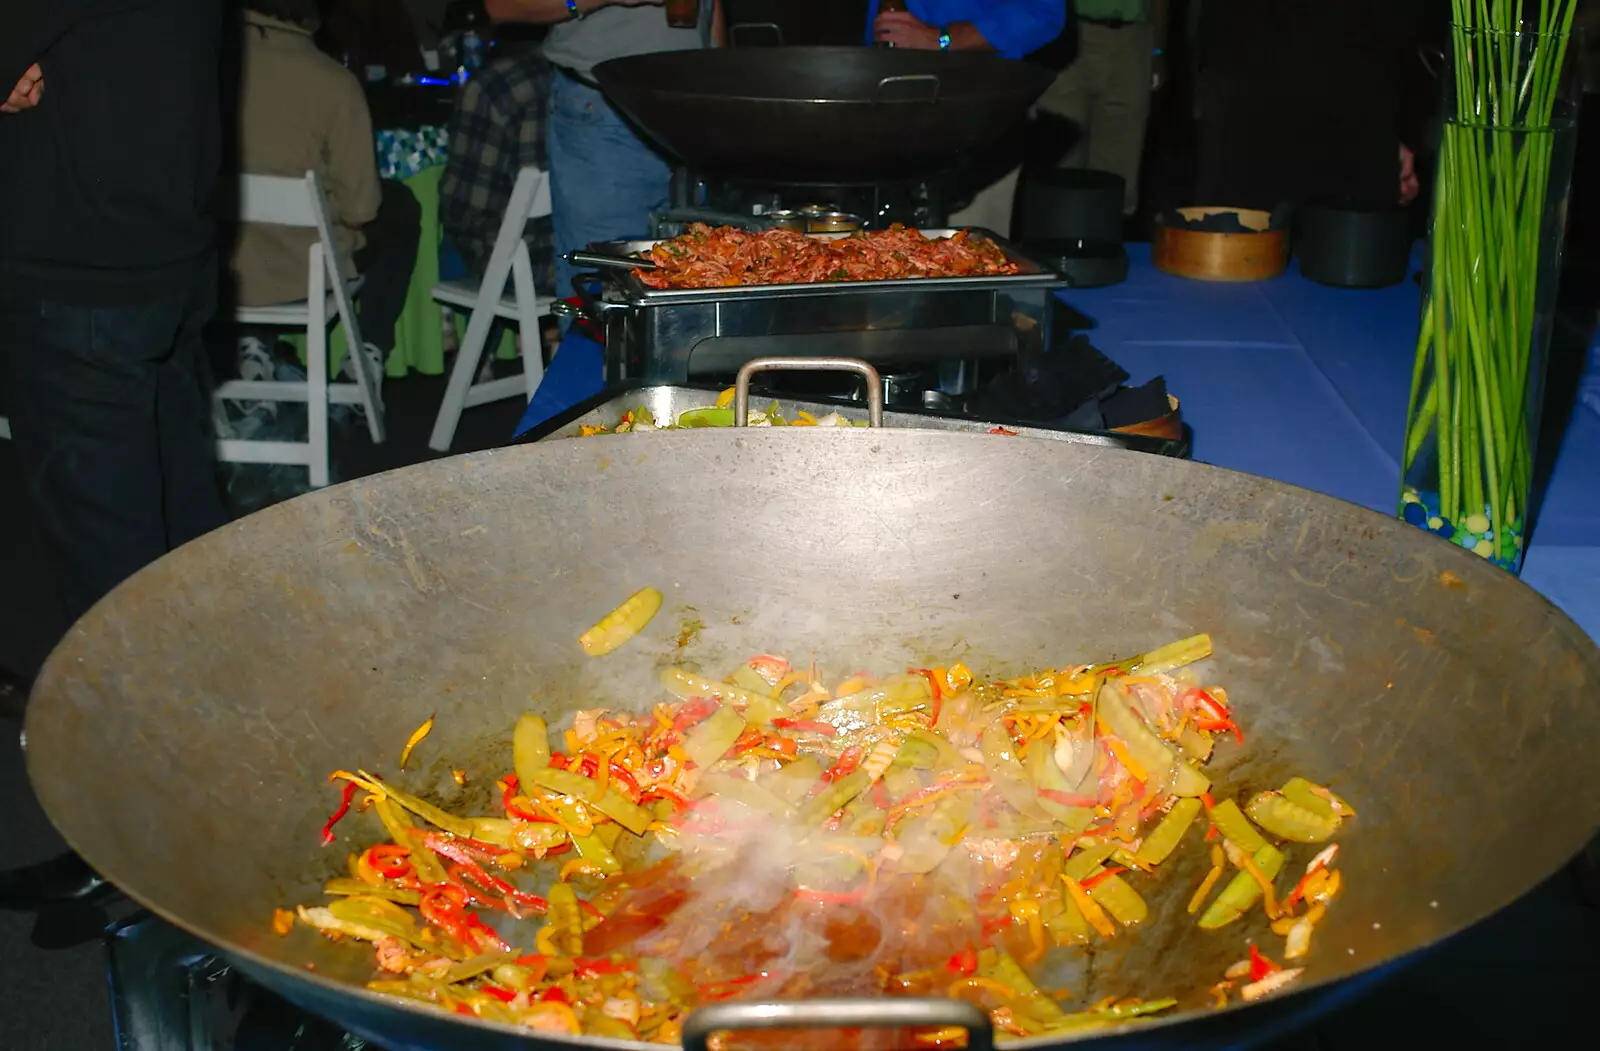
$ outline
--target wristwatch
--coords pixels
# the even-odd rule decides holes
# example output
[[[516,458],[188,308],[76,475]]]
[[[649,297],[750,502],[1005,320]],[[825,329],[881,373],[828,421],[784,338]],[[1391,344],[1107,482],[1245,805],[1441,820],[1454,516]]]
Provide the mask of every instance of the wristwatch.
[[[952,42],[951,35],[947,30],[941,29],[937,39],[938,41],[938,46],[941,51],[950,51]]]

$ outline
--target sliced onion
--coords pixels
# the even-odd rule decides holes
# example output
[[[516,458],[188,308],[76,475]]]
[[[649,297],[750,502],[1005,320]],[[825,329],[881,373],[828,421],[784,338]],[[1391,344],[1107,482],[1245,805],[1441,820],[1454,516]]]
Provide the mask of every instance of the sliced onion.
[[[1243,986],[1240,991],[1241,998],[1246,1001],[1255,1000],[1279,991],[1296,981],[1304,973],[1304,968],[1294,968],[1274,972],[1265,976],[1258,981]]]

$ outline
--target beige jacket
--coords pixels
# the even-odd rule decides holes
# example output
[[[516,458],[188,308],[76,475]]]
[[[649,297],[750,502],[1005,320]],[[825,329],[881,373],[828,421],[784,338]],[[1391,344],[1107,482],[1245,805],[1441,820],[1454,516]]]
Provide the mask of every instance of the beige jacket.
[[[355,275],[351,254],[364,243],[359,227],[376,216],[381,194],[370,114],[357,77],[316,48],[307,29],[250,11],[244,12],[244,68],[240,114],[240,165],[244,173],[299,176],[312,169],[321,173],[347,277]],[[233,260],[240,305],[261,305],[304,300],[307,290],[307,253],[316,236],[314,230],[248,223],[241,231]]]

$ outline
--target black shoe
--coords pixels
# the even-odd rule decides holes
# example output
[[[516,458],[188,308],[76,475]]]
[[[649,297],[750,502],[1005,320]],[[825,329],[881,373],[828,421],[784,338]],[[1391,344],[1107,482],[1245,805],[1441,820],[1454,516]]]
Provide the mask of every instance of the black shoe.
[[[116,896],[118,892],[75,853],[70,852],[33,866],[0,872],[0,909],[20,911],[39,911],[49,907],[71,903],[92,904],[102,902]]]

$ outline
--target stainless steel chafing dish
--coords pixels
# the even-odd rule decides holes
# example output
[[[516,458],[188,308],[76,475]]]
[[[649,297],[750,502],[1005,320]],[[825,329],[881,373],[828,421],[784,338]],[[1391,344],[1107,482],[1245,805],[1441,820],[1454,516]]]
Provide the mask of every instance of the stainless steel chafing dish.
[[[996,243],[1021,270],[1012,275],[812,283],[696,289],[652,289],[630,271],[607,272],[600,300],[585,304],[585,311],[604,320],[608,383],[642,379],[684,384],[694,375],[731,374],[751,358],[771,355],[844,356],[884,364],[1012,356],[1036,339],[1038,347],[1048,346],[1052,293],[1067,284],[1059,274],[1024,254],[1016,245],[984,229],[971,231]],[[592,250],[611,255],[647,252],[658,240],[632,240],[593,244]],[[949,237],[956,229],[923,230],[929,237]]]
[[[1131,434],[1046,428],[1002,420],[983,420],[919,410],[885,410],[880,397],[864,403],[782,397],[776,399],[749,390],[749,380],[758,372],[786,370],[799,371],[849,371],[865,377],[868,391],[881,390],[881,376],[865,362],[839,358],[755,358],[740,368],[735,387],[743,389],[745,398],[764,409],[775,400],[784,414],[791,418],[803,411],[819,418],[835,412],[858,427],[878,419],[883,427],[975,433],[1003,433],[1084,445],[1126,449],[1185,459],[1189,453],[1188,442]],[[598,394],[526,433],[522,442],[580,437],[596,428],[614,430],[627,414],[643,408],[658,422],[676,421],[685,411],[714,407],[725,389],[710,385],[633,382]]]

